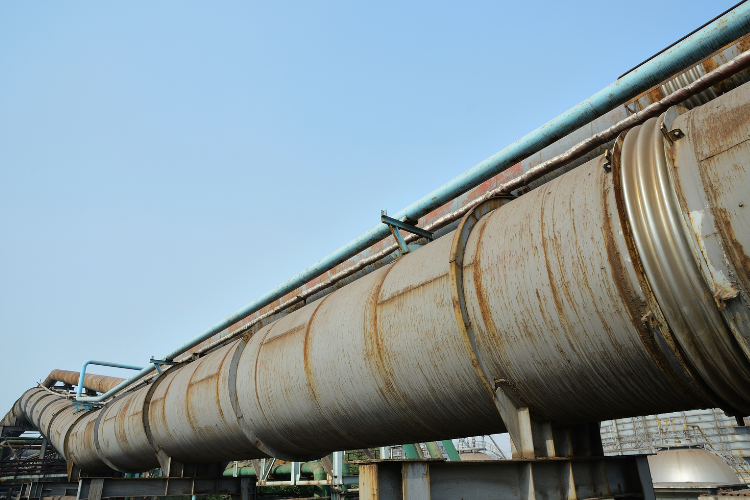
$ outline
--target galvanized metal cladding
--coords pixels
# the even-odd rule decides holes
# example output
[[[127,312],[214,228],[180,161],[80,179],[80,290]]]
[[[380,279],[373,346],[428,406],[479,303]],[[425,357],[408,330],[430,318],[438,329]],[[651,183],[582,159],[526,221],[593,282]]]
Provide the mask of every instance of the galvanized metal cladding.
[[[28,390],[11,412],[32,422],[62,455],[83,470],[136,472],[177,462],[214,462],[271,456],[296,461],[310,460],[338,450],[502,432],[507,429],[492,394],[505,390],[529,409],[536,419],[564,426],[622,417],[717,406],[735,415],[750,415],[750,322],[748,318],[750,283],[750,199],[750,86],[744,86],[690,111],[675,108],[620,135],[612,155],[599,157],[516,199],[497,199],[467,213],[459,229],[248,335],[195,360],[169,367],[151,382],[119,395],[98,410],[77,412],[69,400],[43,387]]]
[[[723,177],[734,185],[747,186],[750,179],[742,162],[735,162],[732,154],[746,155],[747,144],[727,145],[737,139],[737,132],[732,128],[748,119],[743,114],[750,110],[728,97],[689,114],[693,121],[686,124],[686,118],[663,115],[629,131],[624,138],[619,172],[625,211],[642,270],[641,285],[650,292],[651,313],[663,332],[670,331],[694,377],[706,382],[717,406],[739,415],[747,414],[750,402],[745,388],[750,380],[750,366],[748,362],[750,326],[747,315],[746,292],[740,297],[741,283],[749,268],[738,267],[725,256],[725,252],[744,252],[742,244],[720,234],[718,217],[727,211],[726,197],[709,199],[715,181]],[[708,143],[725,143],[729,155],[716,172],[707,172],[716,161],[703,162],[707,157],[704,150]],[[695,126],[695,120],[702,121],[708,110],[723,117],[699,127],[680,143],[680,138]],[[735,233],[731,220],[726,230]],[[732,306],[726,313],[728,301]],[[665,155],[665,146],[671,150]]]

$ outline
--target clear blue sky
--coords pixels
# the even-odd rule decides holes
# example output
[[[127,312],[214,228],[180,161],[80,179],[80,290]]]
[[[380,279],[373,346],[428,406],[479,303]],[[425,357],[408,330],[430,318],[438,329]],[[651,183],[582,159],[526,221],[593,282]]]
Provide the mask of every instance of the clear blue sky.
[[[380,209],[398,210],[615,80],[618,75],[728,8],[736,0],[666,2],[560,1],[556,2],[185,2],[1,2],[0,9],[0,320],[3,383],[0,387],[0,416],[15,399],[54,368],[77,370],[89,358],[144,365],[152,354],[158,357],[379,222]]]

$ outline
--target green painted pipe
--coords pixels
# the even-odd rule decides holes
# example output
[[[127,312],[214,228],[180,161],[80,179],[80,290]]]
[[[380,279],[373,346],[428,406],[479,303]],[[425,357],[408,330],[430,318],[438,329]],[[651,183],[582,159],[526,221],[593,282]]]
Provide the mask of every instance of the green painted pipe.
[[[417,448],[418,444],[403,444],[402,448],[407,459],[417,459],[424,458],[420,449]]]
[[[418,448],[419,444],[404,444],[402,446],[406,459],[417,459],[424,458],[421,448]],[[460,461],[460,457],[452,441],[453,440],[443,440],[442,442],[446,452],[450,461]],[[429,453],[431,458],[444,458],[442,452],[436,442],[427,442],[425,444]]]
[[[461,460],[452,440],[443,440],[442,442],[445,449],[448,455],[449,461],[459,461]]]

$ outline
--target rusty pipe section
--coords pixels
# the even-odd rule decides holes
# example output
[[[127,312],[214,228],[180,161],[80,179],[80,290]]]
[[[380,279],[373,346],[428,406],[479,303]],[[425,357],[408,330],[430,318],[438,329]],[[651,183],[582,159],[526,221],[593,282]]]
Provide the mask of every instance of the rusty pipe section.
[[[98,392],[103,393],[107,392],[124,381],[125,379],[117,377],[90,374],[86,374],[83,383],[83,387]],[[73,386],[78,386],[80,372],[56,369],[51,371],[42,384],[45,388],[54,386],[56,382],[61,382]]]
[[[620,136],[612,154],[595,159],[518,198],[494,198],[467,213],[457,230],[258,330],[199,358],[172,366],[150,383],[126,392],[95,411],[76,412],[65,399],[41,388],[31,389],[19,401],[19,409],[66,458],[85,471],[115,470],[134,472],[160,466],[171,471],[182,464],[265,457],[306,461],[336,450],[502,432],[506,427],[493,396],[500,388],[529,409],[534,418],[558,426],[622,417],[718,406],[738,415],[750,414],[750,331],[748,313],[750,286],[750,216],[750,176],[750,86],[746,85],[688,113],[675,107]]]

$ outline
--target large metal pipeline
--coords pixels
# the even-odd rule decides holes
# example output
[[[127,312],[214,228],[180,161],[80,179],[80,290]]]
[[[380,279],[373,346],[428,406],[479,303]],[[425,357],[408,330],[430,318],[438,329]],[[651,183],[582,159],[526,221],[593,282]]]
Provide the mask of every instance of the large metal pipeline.
[[[750,3],[743,2],[621,76],[618,80],[473,167],[395,214],[396,219],[418,220],[517,163],[532,156],[608,112],[636,97],[654,85],[699,62],[724,46],[737,40],[750,32]],[[282,300],[298,289],[391,235],[385,225],[379,224],[304,270],[202,332],[198,335],[165,355],[164,360],[171,361],[278,300]],[[94,397],[79,398],[79,401],[101,402],[157,370],[157,364],[151,363],[110,392]]]
[[[98,410],[76,413],[67,401],[43,389],[31,389],[19,400],[19,408],[65,457],[84,470],[142,471],[170,460],[205,463],[270,456],[303,462],[337,450],[501,432],[506,428],[491,395],[499,388],[509,392],[538,418],[561,426],[631,416],[718,406],[737,415],[750,415],[750,324],[747,313],[750,288],[750,217],[750,199],[750,86],[746,85],[684,115],[676,108],[621,135],[611,156],[599,157],[517,199],[497,198],[468,213],[455,231],[245,337],[200,358],[171,367],[151,383],[122,394]]]

